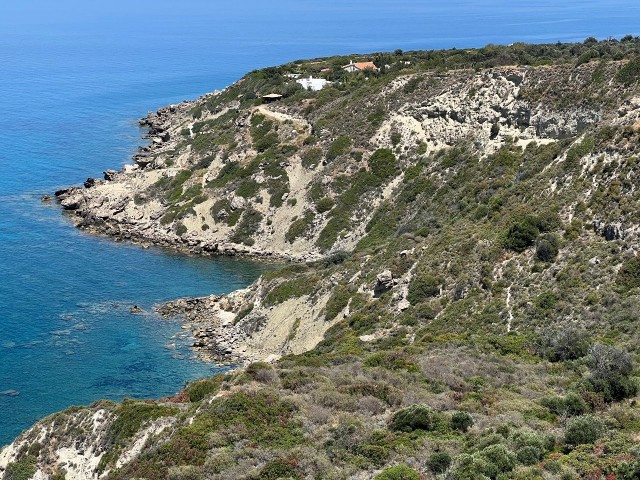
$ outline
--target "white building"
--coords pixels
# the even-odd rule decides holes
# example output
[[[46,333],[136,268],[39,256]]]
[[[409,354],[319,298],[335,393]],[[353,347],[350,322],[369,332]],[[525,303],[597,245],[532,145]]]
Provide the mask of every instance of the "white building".
[[[321,78],[314,78],[311,76],[309,77],[296,80],[297,83],[301,84],[303,88],[307,90],[318,91],[323,89],[326,85],[330,83],[326,80]]]

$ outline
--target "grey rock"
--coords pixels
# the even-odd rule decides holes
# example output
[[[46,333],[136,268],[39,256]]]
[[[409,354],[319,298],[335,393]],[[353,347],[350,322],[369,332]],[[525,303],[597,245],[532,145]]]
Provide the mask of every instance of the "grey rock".
[[[391,289],[394,285],[393,276],[391,271],[387,269],[377,275],[376,279],[376,283],[374,287],[374,296],[377,298],[385,292]]]

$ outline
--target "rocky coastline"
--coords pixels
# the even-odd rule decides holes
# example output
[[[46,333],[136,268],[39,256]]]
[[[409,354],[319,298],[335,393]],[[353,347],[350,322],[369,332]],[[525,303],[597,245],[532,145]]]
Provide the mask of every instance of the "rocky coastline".
[[[192,108],[197,101],[186,101],[182,103],[161,108],[156,112],[149,112],[147,116],[138,120],[139,126],[147,131],[142,138],[147,141],[147,145],[138,147],[138,152],[132,156],[133,164],[127,164],[119,171],[108,169],[103,172],[103,178],[87,178],[82,185],[64,188],[55,192],[54,196],[76,227],[93,234],[104,235],[116,241],[124,241],[140,245],[146,248],[151,246],[179,251],[186,254],[205,255],[239,256],[269,261],[302,262],[317,259],[320,255],[308,254],[297,254],[284,251],[256,248],[218,238],[209,238],[196,235],[181,235],[171,230],[157,228],[161,213],[150,214],[147,222],[140,222],[142,217],[132,217],[121,220],[114,217],[123,212],[131,199],[126,196],[110,207],[111,211],[107,214],[97,210],[110,200],[107,195],[96,199],[95,191],[98,186],[108,187],[110,182],[119,181],[126,182],[131,174],[146,169],[161,169],[162,165],[154,164],[153,157],[176,147],[175,134],[175,124],[180,122],[181,115]],[[42,201],[51,201],[51,195],[43,195]]]

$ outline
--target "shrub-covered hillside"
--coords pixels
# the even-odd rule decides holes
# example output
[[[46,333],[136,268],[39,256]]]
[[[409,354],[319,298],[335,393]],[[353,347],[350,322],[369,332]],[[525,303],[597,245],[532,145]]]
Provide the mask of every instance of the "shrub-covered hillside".
[[[62,193],[63,205],[76,212],[80,223],[116,236],[190,246],[193,250],[281,254],[299,258],[311,252],[318,259],[269,272],[246,292],[182,308],[189,320],[233,332],[221,353],[242,348],[271,354],[245,368],[190,384],[176,397],[155,402],[101,403],[51,416],[24,434],[0,455],[6,478],[38,470],[55,478],[240,479],[629,479],[640,478],[640,409],[637,405],[640,295],[639,221],[640,117],[640,39],[627,37],[618,42],[587,40],[581,44],[490,46],[483,49],[370,55],[381,71],[347,74],[340,67],[356,57],[303,61],[251,73],[224,92],[160,112],[170,137],[148,150],[139,166],[83,189]],[[286,74],[323,75],[334,83],[318,92],[300,91]],[[270,92],[284,95],[281,101],[264,105],[259,98]],[[268,352],[256,349],[279,337]]]

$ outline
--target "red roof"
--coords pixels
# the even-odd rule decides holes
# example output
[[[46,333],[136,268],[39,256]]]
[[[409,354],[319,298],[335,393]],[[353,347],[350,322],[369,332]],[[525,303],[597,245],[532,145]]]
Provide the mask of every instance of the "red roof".
[[[374,63],[369,61],[370,62],[352,62],[348,65],[346,65],[342,68],[345,68],[349,66],[353,66],[362,71],[369,69],[376,71],[378,70],[378,68]]]

